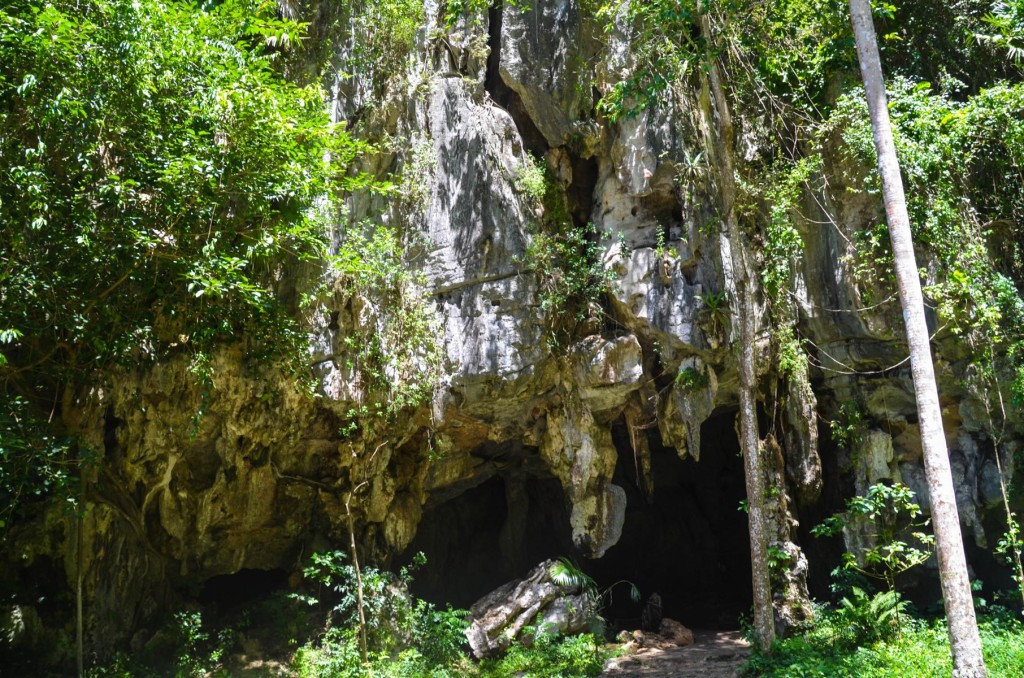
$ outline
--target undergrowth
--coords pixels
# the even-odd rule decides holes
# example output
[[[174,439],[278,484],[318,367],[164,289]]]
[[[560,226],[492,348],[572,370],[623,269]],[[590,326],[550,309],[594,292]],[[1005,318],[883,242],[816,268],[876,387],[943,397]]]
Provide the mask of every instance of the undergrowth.
[[[901,634],[889,634],[883,639],[864,641],[851,631],[849,610],[841,609],[819,609],[815,623],[796,636],[776,642],[770,655],[755,654],[744,668],[744,675],[783,678],[879,678],[897,676],[913,676],[917,678],[947,677],[953,674],[947,628],[944,620],[926,620],[910,617],[904,621]],[[978,620],[986,665],[992,678],[1020,676],[1024,662],[1024,624],[1009,611],[990,607],[990,612]]]

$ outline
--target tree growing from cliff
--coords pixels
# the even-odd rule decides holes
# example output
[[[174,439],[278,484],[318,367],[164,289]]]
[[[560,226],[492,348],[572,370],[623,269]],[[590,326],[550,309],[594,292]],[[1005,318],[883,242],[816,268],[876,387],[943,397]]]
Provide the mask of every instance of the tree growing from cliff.
[[[11,0],[0,9],[0,361],[0,428],[5,460],[45,464],[54,471],[35,475],[52,478],[67,460],[39,454],[37,441],[13,447],[34,416],[59,428],[87,384],[115,369],[129,369],[178,356],[191,362],[195,376],[210,383],[212,349],[233,342],[255,361],[302,366],[304,336],[289,307],[278,301],[304,260],[321,256],[326,250],[330,196],[352,182],[345,170],[360,147],[327,115],[320,86],[296,86],[281,75],[278,63],[283,51],[297,47],[304,27],[278,17],[276,3],[250,0],[197,4],[164,0]],[[0,499],[26,496],[42,488],[2,485]]]
[[[718,61],[727,41],[714,33],[708,12],[713,5],[705,0],[678,2],[671,0],[628,4],[615,0],[601,7],[600,16],[611,19],[620,11],[637,27],[638,33],[631,47],[638,53],[638,67],[634,76],[613,86],[597,107],[612,121],[636,114],[643,108],[657,101],[672,81],[683,78],[695,63],[702,65],[707,77],[714,120],[711,143],[714,152],[723,228],[719,234],[725,281],[725,290],[733,317],[736,321],[734,341],[738,355],[739,389],[739,438],[744,463],[748,505],[748,523],[750,535],[755,632],[762,649],[768,653],[775,639],[775,624],[768,552],[767,485],[757,419],[755,347],[758,321],[757,280],[750,272],[754,270],[754,262],[748,260],[736,209],[738,193],[733,162],[733,123]]]
[[[733,132],[732,121],[717,62],[710,58],[708,77],[717,120],[713,143],[720,171],[719,182],[724,218],[724,231],[721,235],[723,248],[723,264],[726,269],[727,288],[735,303],[735,315],[738,326],[737,338],[739,357],[739,415],[740,443],[744,464],[746,488],[748,500],[748,521],[750,537],[755,630],[763,652],[769,652],[775,639],[775,626],[768,554],[768,537],[766,519],[766,503],[768,496],[757,421],[756,396],[757,375],[754,355],[756,336],[756,282],[750,274],[752,267],[744,258],[743,238],[735,213],[736,191],[731,152]],[[701,14],[700,21],[705,40],[712,41],[713,35],[708,14]]]
[[[923,456],[928,485],[941,583],[945,602],[954,666],[954,675],[963,678],[974,678],[986,675],[968,575],[930,348],[922,294],[903,186],[890,123],[883,77],[873,22],[870,0],[850,0],[850,9],[863,81],[873,129],[900,298],[906,326],[922,441]]]

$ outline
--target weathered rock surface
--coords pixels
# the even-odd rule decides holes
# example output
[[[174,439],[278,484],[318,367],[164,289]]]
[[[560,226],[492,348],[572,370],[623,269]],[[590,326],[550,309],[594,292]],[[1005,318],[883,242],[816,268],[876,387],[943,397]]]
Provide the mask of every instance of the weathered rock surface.
[[[597,612],[595,603],[588,593],[576,586],[556,583],[553,578],[554,561],[547,561],[535,567],[524,579],[509,582],[483,597],[471,607],[471,622],[466,634],[473,656],[480,658],[501,654],[513,640],[525,638],[527,643],[536,634],[571,635],[591,628]]]
[[[671,642],[677,646],[687,646],[694,644],[694,635],[692,631],[677,621],[669,618],[663,618],[659,628],[658,634]]]

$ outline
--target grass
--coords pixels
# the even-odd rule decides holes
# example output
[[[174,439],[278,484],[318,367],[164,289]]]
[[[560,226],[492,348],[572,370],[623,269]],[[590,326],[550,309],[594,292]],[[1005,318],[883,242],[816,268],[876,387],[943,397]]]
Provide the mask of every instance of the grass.
[[[902,633],[874,643],[860,644],[849,637],[847,619],[836,610],[822,610],[814,626],[794,637],[780,641],[776,644],[770,657],[754,655],[745,667],[745,675],[784,678],[890,678],[894,676],[905,676],[917,678],[947,678],[953,673],[947,631],[944,620],[905,619]],[[985,659],[991,678],[1020,678],[1024,673],[1024,623],[1010,611],[996,609],[978,620]]]

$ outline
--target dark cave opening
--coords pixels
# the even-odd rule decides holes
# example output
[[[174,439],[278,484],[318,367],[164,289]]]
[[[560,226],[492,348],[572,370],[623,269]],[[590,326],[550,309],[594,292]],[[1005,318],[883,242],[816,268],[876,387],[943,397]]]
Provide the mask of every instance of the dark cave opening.
[[[731,411],[710,418],[702,427],[701,461],[681,460],[674,449],[663,445],[655,428],[648,429],[654,492],[648,497],[638,483],[625,424],[613,426],[613,438],[620,453],[614,481],[627,491],[626,515],[621,540],[600,559],[586,559],[572,546],[568,510],[559,481],[518,471],[496,476],[442,503],[426,508],[415,539],[400,560],[407,563],[417,551],[427,555],[427,562],[414,576],[413,593],[435,604],[466,607],[505,582],[524,576],[531,568],[547,558],[569,557],[603,589],[613,588],[603,613],[611,629],[639,628],[643,601],[655,592],[662,598],[663,614],[695,629],[736,629],[740,615],[749,611],[752,599],[747,520],[739,505],[745,494],[743,467],[734,426],[735,413]],[[622,580],[635,584],[641,593],[641,603],[633,603]]]
[[[523,576],[534,566],[546,559],[574,554],[569,528],[569,519],[561,486],[557,479],[514,473],[496,476],[446,502],[426,509],[414,540],[401,560],[408,562],[415,553],[423,552],[428,560],[415,574],[411,592],[436,604],[467,608],[483,595],[509,581]]]
[[[599,164],[596,158],[581,158],[571,154],[572,170],[572,182],[567,188],[568,203],[573,224],[577,228],[582,228],[591,223],[594,207],[594,195],[599,176]]]
[[[638,479],[625,424],[613,427],[613,437],[620,452],[615,481],[627,491],[627,507],[622,539],[599,560],[588,563],[588,571],[604,588],[620,580],[628,580],[639,588],[643,601],[656,592],[662,600],[662,614],[694,629],[737,629],[739,617],[751,609],[752,591],[747,517],[738,507],[746,495],[742,460],[735,428],[735,411],[726,411],[711,417],[701,427],[700,461],[679,458],[675,449],[664,445],[656,428],[647,429],[655,491],[648,497]],[[631,601],[625,588],[617,589],[604,614],[615,627],[638,628],[642,606]]]
[[[485,78],[485,88],[494,103],[506,110],[512,118],[522,139],[525,149],[538,158],[543,158],[550,145],[535,124],[527,111],[520,95],[515,91],[506,85],[500,74],[500,54],[503,19],[503,2],[497,2],[489,9],[489,31],[488,42],[489,52],[486,65]]]
[[[198,596],[198,602],[205,606],[214,606],[221,612],[228,611],[249,604],[286,587],[289,573],[282,569],[263,570],[244,568],[234,573],[214,576],[205,582]]]

